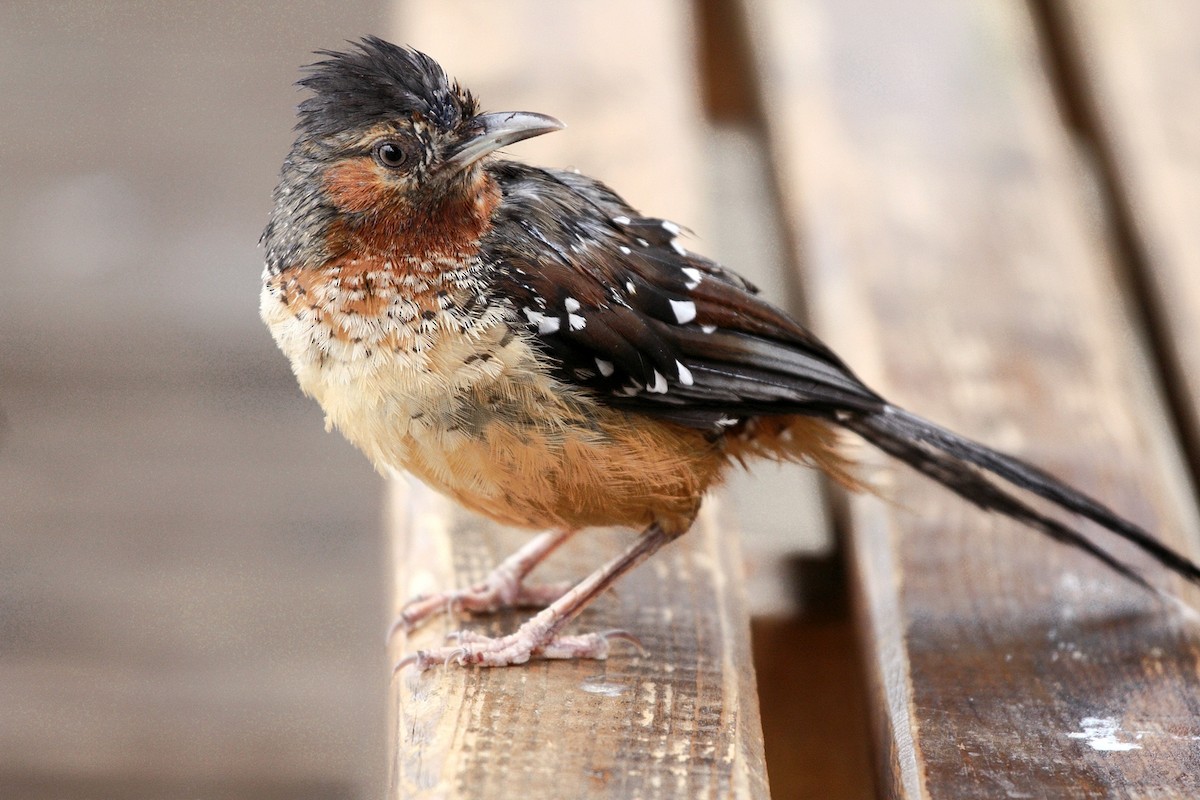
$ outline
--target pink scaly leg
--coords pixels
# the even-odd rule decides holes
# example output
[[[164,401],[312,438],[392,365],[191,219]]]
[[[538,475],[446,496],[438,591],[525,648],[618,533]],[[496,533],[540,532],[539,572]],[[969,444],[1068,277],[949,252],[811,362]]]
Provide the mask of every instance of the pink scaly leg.
[[[492,667],[524,663],[532,658],[551,659],[604,659],[608,657],[610,641],[619,639],[631,642],[640,648],[640,643],[628,632],[619,630],[575,635],[559,635],[560,630],[583,611],[593,600],[608,589],[615,580],[642,562],[676,536],[665,532],[658,524],[654,524],[622,553],[594,572],[510,635],[495,638],[469,633],[457,634],[457,643],[407,656],[397,663],[395,671],[411,664],[422,670],[441,664],[475,665]]]
[[[504,560],[487,575],[484,580],[465,589],[415,597],[406,604],[389,630],[387,638],[389,642],[400,630],[411,631],[423,624],[438,612],[490,613],[504,608],[523,607],[545,608],[571,589],[570,583],[526,586],[522,581],[535,567],[576,532],[572,530],[547,532],[538,535]]]

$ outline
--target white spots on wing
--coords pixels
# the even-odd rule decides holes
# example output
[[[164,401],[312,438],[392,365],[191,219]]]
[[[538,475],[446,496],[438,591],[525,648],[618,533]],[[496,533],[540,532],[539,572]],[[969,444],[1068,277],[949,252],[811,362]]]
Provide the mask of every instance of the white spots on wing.
[[[636,294],[636,288],[635,284],[631,281],[626,281],[625,286],[626,289],[629,294]]]
[[[631,221],[629,217],[624,215],[618,215],[620,216],[613,217],[612,220],[615,224],[623,226],[629,225]]]
[[[685,285],[688,290],[691,290],[695,288],[701,283],[703,276],[699,269],[691,267],[686,267],[681,269],[683,273],[688,279]]]
[[[662,374],[657,371],[654,371],[653,376],[653,383],[647,386],[646,390],[651,393],[659,393],[663,394],[667,393],[667,384],[666,379]]]
[[[645,239],[641,237],[637,237],[636,242],[642,247],[649,247],[649,242]]]
[[[558,317],[550,316],[526,307],[522,310],[530,323],[538,325],[538,334],[549,334],[557,332],[560,327],[560,321]]]
[[[586,327],[586,320],[583,316],[576,314],[568,314],[568,325],[570,330],[580,330]]]
[[[1122,741],[1118,739],[1118,734],[1122,733],[1120,723],[1116,718],[1108,718],[1086,717],[1081,720],[1081,731],[1068,733],[1068,738],[1082,739],[1095,750],[1104,751],[1126,751],[1142,749],[1142,745],[1128,741]],[[1140,735],[1135,734],[1139,739]]]
[[[626,246],[622,245],[618,247],[621,252],[626,255],[630,255],[632,253],[631,249]]]
[[[705,324],[700,326],[702,332],[706,334],[711,334],[717,331],[717,325],[709,325]]]
[[[694,384],[694,380],[691,372],[684,364],[677,360],[675,362],[677,370],[678,378],[681,384],[686,386],[690,386]]]
[[[686,256],[687,252],[685,248],[676,240],[672,240],[670,244],[673,250],[678,254],[682,256]]]
[[[605,377],[611,376],[614,372],[614,363],[598,358],[594,359],[601,375]]]
[[[738,424],[739,420],[735,418],[731,418],[726,416],[722,416],[716,420],[716,425],[720,427],[731,427]]]
[[[695,303],[691,301],[686,301],[670,300],[670,305],[678,323],[685,324],[695,319],[697,313]]]
[[[578,311],[580,307],[580,303],[574,297],[567,297],[564,301],[564,307],[568,313],[572,313]]]
[[[680,227],[671,221],[663,220],[660,223],[663,229],[673,236],[677,236],[680,235],[681,231]]]

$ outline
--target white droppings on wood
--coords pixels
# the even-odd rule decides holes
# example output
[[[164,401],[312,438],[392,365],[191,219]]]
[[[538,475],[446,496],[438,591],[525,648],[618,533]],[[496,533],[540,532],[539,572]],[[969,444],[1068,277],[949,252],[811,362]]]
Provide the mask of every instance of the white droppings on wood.
[[[654,721],[657,703],[657,685],[652,682],[646,682],[643,687],[643,698],[642,696],[643,707],[641,711],[641,724],[645,727],[651,727]]]
[[[1134,742],[1118,740],[1118,734],[1122,733],[1119,720],[1109,717],[1084,717],[1080,723],[1082,730],[1077,732],[1068,732],[1067,737],[1075,739],[1082,739],[1095,750],[1110,752],[1120,752],[1141,749],[1141,745]]]
[[[625,684],[615,683],[604,680],[604,676],[597,676],[587,677],[579,687],[586,693],[599,695],[607,697],[617,697],[626,693],[629,687]]]

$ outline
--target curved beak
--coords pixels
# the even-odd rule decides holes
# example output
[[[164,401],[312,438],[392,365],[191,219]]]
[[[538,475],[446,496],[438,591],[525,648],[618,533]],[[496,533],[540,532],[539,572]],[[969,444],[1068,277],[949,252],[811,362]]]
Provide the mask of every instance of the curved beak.
[[[495,150],[518,141],[562,129],[566,126],[557,119],[546,115],[529,112],[497,112],[475,116],[470,122],[462,139],[451,149],[447,163],[458,168],[466,167]]]

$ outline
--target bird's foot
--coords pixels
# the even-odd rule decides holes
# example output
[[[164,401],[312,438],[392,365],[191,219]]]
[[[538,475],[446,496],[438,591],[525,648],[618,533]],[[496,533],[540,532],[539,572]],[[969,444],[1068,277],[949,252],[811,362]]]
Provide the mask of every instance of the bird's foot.
[[[550,605],[569,590],[573,584],[563,583],[526,585],[517,574],[501,566],[487,576],[484,581],[463,589],[416,597],[407,602],[389,630],[388,642],[400,631],[411,632],[422,625],[439,612],[453,615],[490,613],[509,608],[543,608]]]
[[[530,540],[491,571],[483,581],[465,589],[416,597],[406,603],[389,630],[387,638],[388,643],[401,630],[410,632],[427,621],[438,612],[454,613],[491,613],[505,608],[524,607],[543,608],[550,605],[572,588],[572,584],[525,585],[524,580],[530,571],[573,534],[574,530],[561,530],[542,533]]]
[[[454,643],[435,649],[419,651],[403,658],[395,665],[394,673],[412,664],[420,671],[441,665],[496,667],[522,664],[532,659],[589,659],[602,660],[607,659],[612,641],[625,641],[634,645],[640,652],[645,652],[639,640],[626,630],[616,630],[574,635],[556,635],[553,625],[546,624],[539,615],[523,625],[515,633],[499,637],[490,637],[471,632],[463,631],[450,636]]]

